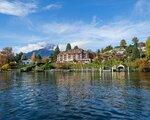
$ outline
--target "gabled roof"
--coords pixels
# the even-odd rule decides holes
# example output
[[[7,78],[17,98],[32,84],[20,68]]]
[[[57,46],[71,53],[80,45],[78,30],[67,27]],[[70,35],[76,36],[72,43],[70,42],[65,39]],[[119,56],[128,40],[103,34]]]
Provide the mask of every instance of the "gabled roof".
[[[81,49],[70,49],[72,50],[64,51],[60,52],[59,55],[66,54],[75,54],[79,53],[86,52],[85,50]]]

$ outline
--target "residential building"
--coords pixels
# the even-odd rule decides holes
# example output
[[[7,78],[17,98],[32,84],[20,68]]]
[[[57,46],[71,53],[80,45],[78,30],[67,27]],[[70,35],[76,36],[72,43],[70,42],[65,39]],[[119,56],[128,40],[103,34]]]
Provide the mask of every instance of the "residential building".
[[[28,60],[22,60],[22,62],[24,65],[28,65],[32,63],[31,59],[26,59]]]
[[[78,49],[72,49],[67,51],[63,51],[59,53],[57,57],[57,61],[58,63],[71,62],[80,62],[89,63],[91,61],[89,52],[86,51],[82,49],[76,48]]]
[[[140,42],[138,45],[138,49],[142,51],[143,52],[147,51],[146,50],[146,46],[144,42]]]

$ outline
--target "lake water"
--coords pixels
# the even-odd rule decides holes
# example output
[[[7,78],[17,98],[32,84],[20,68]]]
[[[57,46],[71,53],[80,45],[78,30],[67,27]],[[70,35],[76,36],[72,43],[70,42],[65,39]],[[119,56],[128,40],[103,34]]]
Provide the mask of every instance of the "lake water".
[[[98,72],[91,72],[63,73],[59,72],[53,73],[49,72],[37,73],[26,73],[9,72],[5,73],[0,73],[0,119],[3,120],[53,120],[103,120],[150,120],[150,73],[129,73],[131,74],[123,73],[107,73],[101,74]]]

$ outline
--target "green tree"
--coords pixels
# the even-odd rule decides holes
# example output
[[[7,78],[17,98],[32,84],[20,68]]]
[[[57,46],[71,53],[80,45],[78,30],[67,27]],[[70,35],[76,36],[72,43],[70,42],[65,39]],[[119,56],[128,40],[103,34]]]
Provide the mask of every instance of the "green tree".
[[[57,55],[60,53],[60,50],[58,45],[55,49],[54,54]]]
[[[51,61],[54,62],[57,60],[57,56],[60,52],[60,51],[58,44],[54,51],[51,57]]]
[[[120,48],[126,48],[127,43],[126,42],[123,38],[120,43]]]
[[[3,48],[2,52],[7,53],[7,54],[12,53],[12,48],[10,47],[7,47]]]
[[[17,54],[14,56],[15,61],[18,63],[20,63],[22,59],[23,55],[23,53],[21,52]]]
[[[40,54],[39,53],[36,57],[36,61],[38,64],[42,63],[42,58]]]
[[[150,37],[148,37],[148,39],[146,41],[146,55],[149,60],[150,58]]]
[[[100,53],[101,52],[99,48],[96,52],[97,57]]]
[[[77,46],[75,46],[74,49],[79,49],[79,47]]]
[[[133,45],[130,44],[130,45],[126,47],[126,52],[125,52],[127,57],[131,57],[132,55]]]
[[[134,45],[132,52],[132,59],[135,60],[135,59],[140,58],[140,53],[139,49],[135,46]]]
[[[103,49],[103,52],[106,52],[112,50],[113,48],[110,44],[109,46],[105,46],[107,47]]]
[[[138,58],[140,58],[140,52],[138,48],[138,41],[139,41],[137,37],[135,37],[132,39],[134,46],[133,44],[132,55],[132,59],[134,60]]]
[[[104,53],[104,48],[103,48],[99,51],[102,53]]]
[[[136,37],[135,36],[132,40],[133,44],[137,46],[138,46],[139,39]]]
[[[38,54],[36,58],[40,60],[42,59],[42,58],[40,54]]]
[[[71,48],[71,44],[69,42],[66,47],[66,51],[70,50]]]

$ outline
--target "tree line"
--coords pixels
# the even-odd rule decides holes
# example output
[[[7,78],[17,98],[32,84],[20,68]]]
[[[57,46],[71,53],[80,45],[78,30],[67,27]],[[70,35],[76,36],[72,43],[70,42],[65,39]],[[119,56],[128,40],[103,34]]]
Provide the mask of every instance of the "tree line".
[[[105,66],[112,66],[116,64],[124,64],[132,67],[133,68],[137,68],[141,70],[142,71],[150,71],[150,38],[149,36],[145,42],[143,42],[145,48],[144,52],[141,47],[140,49],[140,43],[143,43],[136,37],[135,36],[132,40],[132,44],[127,45],[127,43],[125,39],[122,39],[120,42],[119,46],[115,47],[117,46],[114,47],[110,45],[106,46],[105,48],[99,49],[95,52],[94,52],[90,50],[88,51],[95,56],[92,60],[91,62],[93,63],[90,63],[95,65],[93,66],[100,66],[98,65]],[[15,66],[15,64],[21,64],[22,62],[22,60],[27,60],[28,58],[22,52],[15,54],[13,52],[11,47],[5,47],[7,48],[3,48],[0,53],[0,68],[4,68],[6,67],[11,68],[11,66]],[[57,55],[60,53],[60,49],[57,45],[53,51],[53,54],[47,58],[43,58],[39,55],[36,55],[34,52],[30,59],[34,62],[39,62],[43,61],[46,62],[50,61],[53,63],[55,63],[57,59]],[[119,50],[124,50],[123,57],[122,57],[118,59],[115,55],[116,54],[114,50],[117,48]],[[73,49],[78,49],[78,46],[72,47],[70,43],[67,43],[65,51],[67,51]],[[109,57],[107,58],[104,57]],[[113,52],[110,52],[111,51]]]

